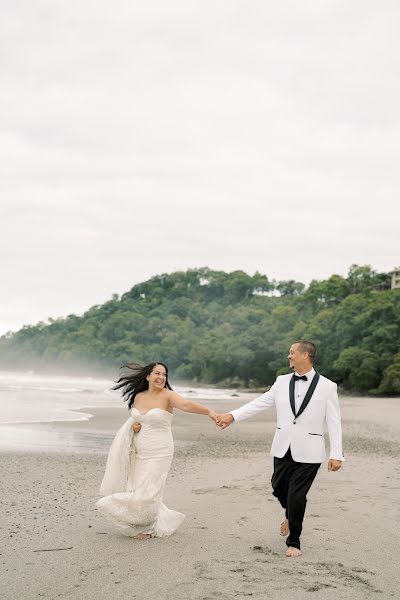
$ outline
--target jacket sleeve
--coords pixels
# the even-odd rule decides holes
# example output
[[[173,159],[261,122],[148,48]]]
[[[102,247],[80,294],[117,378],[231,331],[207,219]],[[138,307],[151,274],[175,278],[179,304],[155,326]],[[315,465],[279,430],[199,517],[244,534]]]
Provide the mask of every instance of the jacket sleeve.
[[[330,452],[329,457],[332,459],[343,461],[345,460],[343,455],[342,446],[342,433],[340,409],[337,390],[337,385],[333,384],[328,398],[326,412],[326,419],[328,430],[330,446]]]
[[[275,401],[275,392],[276,380],[274,385],[265,393],[242,406],[237,409],[230,411],[234,418],[235,423],[236,422],[247,419],[265,410],[270,408],[274,405]]]

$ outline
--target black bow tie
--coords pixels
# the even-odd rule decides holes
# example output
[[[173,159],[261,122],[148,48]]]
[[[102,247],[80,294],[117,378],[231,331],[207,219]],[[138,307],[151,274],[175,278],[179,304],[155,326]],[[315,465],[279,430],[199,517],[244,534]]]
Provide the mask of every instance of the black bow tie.
[[[294,381],[296,382],[298,380],[302,380],[307,381],[308,379],[306,375],[301,376],[295,375],[293,375]]]

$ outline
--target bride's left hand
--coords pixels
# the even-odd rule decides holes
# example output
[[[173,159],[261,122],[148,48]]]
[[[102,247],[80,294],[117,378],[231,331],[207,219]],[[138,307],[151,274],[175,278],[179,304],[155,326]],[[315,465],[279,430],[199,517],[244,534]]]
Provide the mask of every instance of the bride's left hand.
[[[134,433],[139,433],[139,432],[141,429],[141,424],[138,422],[136,422],[132,424],[132,429]]]

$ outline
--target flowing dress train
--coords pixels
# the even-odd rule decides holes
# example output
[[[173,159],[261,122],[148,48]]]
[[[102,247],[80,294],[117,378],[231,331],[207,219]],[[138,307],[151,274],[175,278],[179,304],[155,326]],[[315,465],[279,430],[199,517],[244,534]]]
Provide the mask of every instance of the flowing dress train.
[[[100,494],[104,496],[96,504],[97,509],[105,516],[125,535],[133,536],[140,532],[148,533],[155,537],[169,536],[178,528],[185,518],[184,514],[168,509],[162,501],[165,484],[173,457],[174,445],[171,430],[172,414],[160,408],[153,408],[143,414],[133,407],[131,411],[131,416],[117,433],[109,451],[104,477],[100,489]],[[134,433],[131,427],[134,422],[142,423],[140,433]]]

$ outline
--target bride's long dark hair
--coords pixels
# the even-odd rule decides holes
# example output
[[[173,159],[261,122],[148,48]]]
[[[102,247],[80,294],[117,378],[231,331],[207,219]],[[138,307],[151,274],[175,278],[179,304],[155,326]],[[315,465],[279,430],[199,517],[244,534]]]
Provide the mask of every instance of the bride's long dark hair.
[[[150,387],[146,378],[152,371],[156,365],[160,365],[164,367],[166,371],[166,375],[165,388],[172,390],[168,380],[168,367],[163,362],[157,361],[144,366],[134,363],[128,363],[123,365],[120,369],[128,369],[128,373],[121,375],[112,389],[117,390],[122,388],[122,394],[123,400],[128,402],[128,409],[130,409],[134,403],[135,396],[140,392],[147,390]]]

